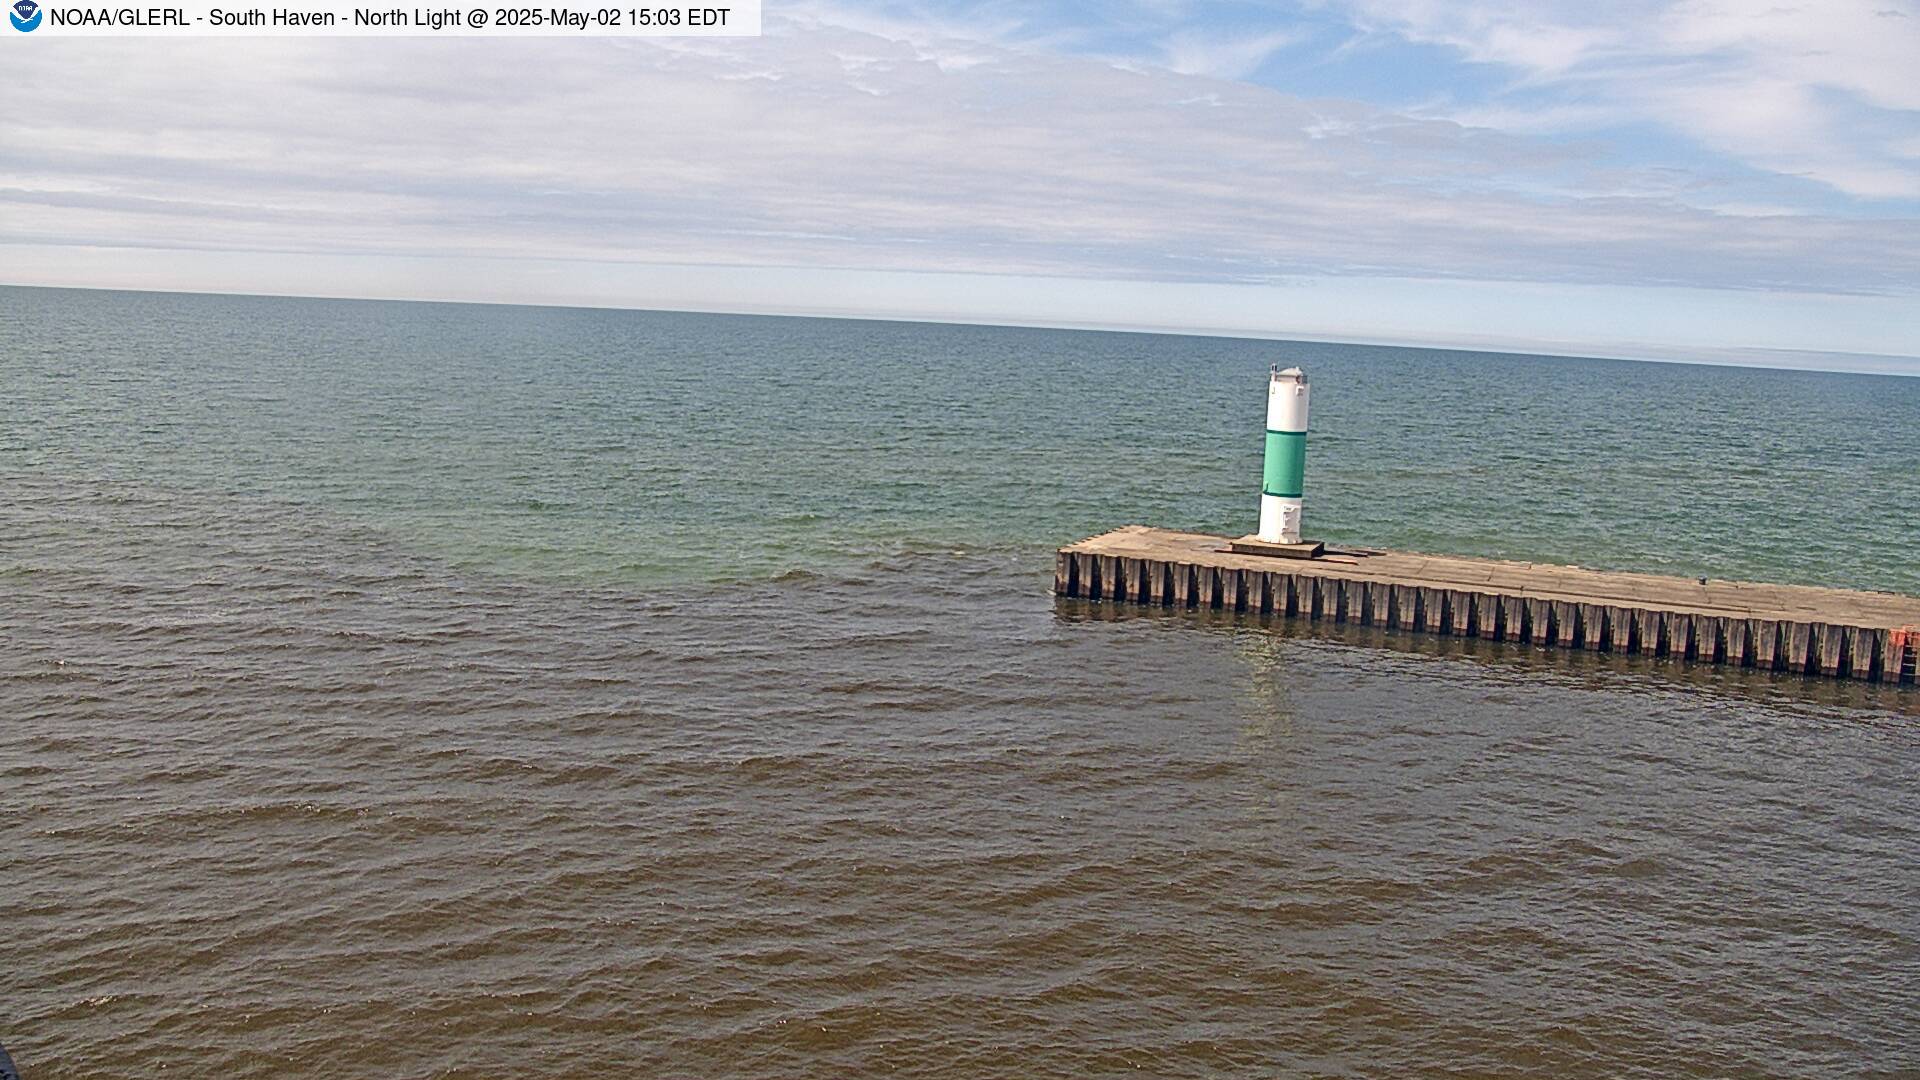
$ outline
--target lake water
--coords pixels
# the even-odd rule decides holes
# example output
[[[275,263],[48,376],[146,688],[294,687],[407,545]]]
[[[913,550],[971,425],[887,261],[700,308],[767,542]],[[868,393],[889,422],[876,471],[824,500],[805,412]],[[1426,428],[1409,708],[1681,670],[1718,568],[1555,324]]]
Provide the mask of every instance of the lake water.
[[[1152,335],[639,312],[0,289],[0,1037],[28,1078],[128,1076],[1364,1076],[1893,1076],[1920,1073],[1920,694],[1904,689],[1205,614],[1119,610],[1049,596],[1053,547],[1126,522],[1244,533],[1257,507],[1266,365],[1299,362],[1314,381],[1307,532],[1334,542],[1919,593],[1920,379]]]

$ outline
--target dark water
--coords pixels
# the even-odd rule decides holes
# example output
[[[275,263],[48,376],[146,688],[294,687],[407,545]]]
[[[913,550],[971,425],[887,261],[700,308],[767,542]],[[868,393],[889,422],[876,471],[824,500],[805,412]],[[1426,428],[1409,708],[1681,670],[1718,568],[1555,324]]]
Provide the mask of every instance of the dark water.
[[[1919,591],[1910,509],[1920,501],[1920,380],[984,328],[7,290],[0,311],[0,1037],[30,1078],[120,1076],[1910,1076],[1920,1073],[1920,708],[1912,691],[1418,638],[1057,603],[1047,594],[1050,545],[1123,521],[1244,529],[1260,441],[1241,430],[1269,357],[1304,359],[1317,381],[1308,520],[1336,540]],[[1789,554],[1797,514],[1827,523]]]

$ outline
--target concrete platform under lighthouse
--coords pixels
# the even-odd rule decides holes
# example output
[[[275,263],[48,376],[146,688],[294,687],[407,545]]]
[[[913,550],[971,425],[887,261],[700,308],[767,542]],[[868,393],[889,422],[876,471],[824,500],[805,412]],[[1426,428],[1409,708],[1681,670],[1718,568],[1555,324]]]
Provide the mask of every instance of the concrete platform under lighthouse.
[[[1228,546],[1230,551],[1241,554],[1300,559],[1310,559],[1322,557],[1325,553],[1325,544],[1320,541],[1306,541],[1291,543],[1261,540],[1257,535],[1250,534],[1230,541]]]

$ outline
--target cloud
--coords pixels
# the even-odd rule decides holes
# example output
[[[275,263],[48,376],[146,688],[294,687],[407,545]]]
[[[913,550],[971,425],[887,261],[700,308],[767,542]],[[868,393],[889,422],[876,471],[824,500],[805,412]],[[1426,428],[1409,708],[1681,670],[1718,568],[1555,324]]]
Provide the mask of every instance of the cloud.
[[[0,240],[30,244],[991,273],[1254,284],[1330,274],[1871,293],[1913,291],[1920,259],[1920,223],[1904,219],[1718,213],[1693,204],[1661,173],[1607,166],[1591,147],[1489,131],[1352,102],[1302,99],[1253,85],[927,32],[907,41],[889,29],[770,18],[765,39],[544,41],[180,40],[163,50],[142,39],[49,40],[16,51],[9,110],[0,121]]]
[[[1519,128],[1576,130],[1634,121],[1660,125],[1759,169],[1815,181],[1852,196],[1873,199],[1920,199],[1920,163],[1900,149],[1920,131],[1920,80],[1912,74],[1920,49],[1920,25],[1910,5],[1875,1],[1785,5],[1775,0],[1718,0],[1600,5],[1549,0],[1522,2],[1474,0],[1351,0],[1349,10],[1362,29],[1453,48],[1470,61],[1510,68],[1519,75],[1506,116],[1537,109],[1540,119]]]
[[[1248,34],[1236,31],[1224,32],[1190,29],[1174,33],[1167,42],[1165,67],[1179,73],[1229,79],[1239,79],[1253,73],[1278,50],[1301,39],[1298,33],[1288,31]]]

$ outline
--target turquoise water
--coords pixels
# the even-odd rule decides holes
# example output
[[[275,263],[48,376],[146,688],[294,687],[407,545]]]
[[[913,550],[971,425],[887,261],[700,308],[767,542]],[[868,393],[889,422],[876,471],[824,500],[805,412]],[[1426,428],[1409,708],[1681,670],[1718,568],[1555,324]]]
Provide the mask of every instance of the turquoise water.
[[[790,571],[821,572],[894,551],[994,550],[1027,559],[1077,537],[1133,522],[1237,534],[1251,530],[1258,502],[1265,370],[1271,361],[1304,364],[1315,384],[1307,486],[1309,533],[1337,542],[1678,573],[1920,592],[1920,567],[1909,547],[1920,497],[1920,379],[1284,342],[987,327],[688,314],[8,289],[0,320],[0,447],[16,484],[132,484],[172,492],[184,505],[250,502],[349,518],[460,566],[571,581],[646,584],[765,579]]]
[[[1049,594],[1054,546],[1128,521],[1241,533],[1257,508],[1266,365],[1303,363],[1316,385],[1307,479],[1309,532],[1349,543],[1914,591],[1920,380],[1105,333],[674,314],[0,289],[0,1039],[28,1077],[857,1077],[1042,1080],[1104,1076],[1851,1077],[1920,1075],[1915,868],[1920,865],[1920,693],[1897,687],[1346,626],[1057,600]]]

